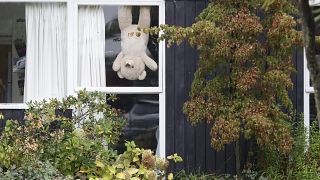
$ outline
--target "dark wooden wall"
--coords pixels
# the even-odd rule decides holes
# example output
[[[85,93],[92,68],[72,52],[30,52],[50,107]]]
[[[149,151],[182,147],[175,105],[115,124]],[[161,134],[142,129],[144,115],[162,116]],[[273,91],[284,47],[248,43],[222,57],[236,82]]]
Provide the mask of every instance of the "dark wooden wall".
[[[217,152],[212,149],[210,145],[210,133],[211,125],[202,124],[196,127],[192,127],[186,118],[182,111],[183,103],[187,100],[194,74],[197,64],[198,56],[197,52],[185,43],[179,46],[175,46],[166,50],[166,151],[167,155],[177,153],[183,157],[184,162],[170,167],[176,170],[184,169],[191,171],[202,171],[218,173],[226,173],[235,174],[235,166],[234,145],[227,145],[223,151]],[[166,0],[166,23],[171,25],[188,26],[192,24],[195,18],[206,6],[208,2],[207,0]],[[293,56],[293,60],[297,68],[297,73],[291,76],[294,83],[294,89],[289,92],[295,108],[296,108],[299,115],[303,110],[303,56],[302,51],[295,50]],[[249,146],[249,142],[242,140],[241,150],[242,152],[242,164],[244,164],[244,160],[247,159],[247,154]]]

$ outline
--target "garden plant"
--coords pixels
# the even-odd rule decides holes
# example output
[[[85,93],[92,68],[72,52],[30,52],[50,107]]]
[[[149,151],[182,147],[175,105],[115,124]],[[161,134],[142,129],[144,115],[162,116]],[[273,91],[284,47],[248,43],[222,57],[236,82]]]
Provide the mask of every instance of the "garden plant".
[[[112,147],[117,144],[123,128],[126,124],[126,121],[118,110],[111,107],[108,102],[117,100],[115,96],[97,92],[92,92],[80,91],[77,96],[70,96],[65,98],[60,101],[56,99],[52,99],[48,101],[34,102],[30,102],[26,111],[24,121],[20,122],[15,120],[7,120],[0,136],[0,179],[16,180],[17,179],[91,179],[154,179],[165,177],[165,173],[171,159],[177,162],[182,160],[178,155],[169,156],[167,160],[155,156],[151,150],[146,150],[138,148],[133,142],[126,142],[127,149],[123,154],[119,154]],[[0,118],[3,122],[3,114]]]

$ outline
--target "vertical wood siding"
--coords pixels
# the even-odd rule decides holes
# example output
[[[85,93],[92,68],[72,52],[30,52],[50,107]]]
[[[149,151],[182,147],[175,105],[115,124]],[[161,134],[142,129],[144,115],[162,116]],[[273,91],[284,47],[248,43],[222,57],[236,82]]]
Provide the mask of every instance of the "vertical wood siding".
[[[210,135],[211,125],[202,124],[195,127],[190,125],[182,111],[183,103],[188,99],[188,95],[197,65],[198,53],[185,43],[183,43],[179,46],[174,46],[166,50],[166,139],[166,151],[167,155],[177,153],[183,157],[184,163],[171,166],[172,170],[179,170],[183,169],[193,171],[199,170],[209,172],[235,174],[235,157],[234,152],[235,144],[225,146],[225,149],[219,152],[214,151],[210,145]],[[166,23],[171,25],[188,26],[192,24],[195,18],[206,6],[208,2],[207,0],[166,0]],[[294,89],[289,92],[291,98],[298,115],[303,112],[303,51],[296,49],[292,57],[295,65],[297,69],[297,73],[292,75],[292,80],[294,84]],[[249,148],[254,145],[242,138],[241,143],[242,166],[248,157]]]

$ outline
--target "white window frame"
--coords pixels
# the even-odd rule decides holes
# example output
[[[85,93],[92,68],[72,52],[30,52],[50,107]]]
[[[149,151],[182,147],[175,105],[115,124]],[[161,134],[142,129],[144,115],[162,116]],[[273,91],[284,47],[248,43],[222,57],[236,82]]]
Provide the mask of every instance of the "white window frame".
[[[313,92],[314,94],[314,88],[310,86],[310,72],[308,68],[307,67],[307,63],[306,52],[304,49],[304,61],[303,65],[304,73],[304,86],[303,84],[304,90],[304,102],[303,114],[304,122],[304,126],[307,132],[306,137],[307,135],[307,139],[309,138],[310,122],[310,96]]]
[[[67,56],[68,60],[68,84],[71,86],[68,86],[68,94],[72,95],[84,88],[88,91],[98,91],[107,93],[120,94],[154,94],[159,96],[159,137],[158,141],[159,147],[158,155],[165,158],[166,154],[165,150],[166,148],[165,138],[166,140],[165,131],[165,67],[165,42],[161,41],[159,45],[158,80],[158,87],[77,87],[77,74],[78,38],[78,6],[85,5],[133,5],[139,6],[143,5],[148,6],[159,6],[159,24],[165,24],[165,0],[0,0],[0,3],[24,3],[47,2],[63,2],[67,4],[68,37],[67,41],[68,52]],[[0,109],[26,109],[27,105],[24,103],[0,103]]]
[[[304,73],[304,86],[303,84],[304,92],[304,106],[303,111],[304,125],[307,132],[306,134],[307,138],[308,139],[309,139],[310,125],[310,95],[313,94],[314,94],[314,88],[311,86],[310,81],[310,72],[307,66],[307,63],[306,52],[304,48],[304,61],[303,65]],[[310,6],[319,6],[320,4],[320,0],[309,0]]]

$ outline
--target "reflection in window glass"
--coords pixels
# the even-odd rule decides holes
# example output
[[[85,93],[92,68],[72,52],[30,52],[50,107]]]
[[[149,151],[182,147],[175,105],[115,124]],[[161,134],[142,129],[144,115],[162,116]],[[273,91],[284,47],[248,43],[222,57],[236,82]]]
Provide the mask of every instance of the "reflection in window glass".
[[[106,70],[106,85],[110,87],[114,86],[118,87],[123,86],[131,86],[129,87],[137,86],[158,87],[158,71],[151,71],[148,67],[145,68],[147,75],[145,79],[141,81],[137,80],[132,81],[124,79],[120,79],[117,75],[117,73],[112,70],[112,65],[117,56],[121,51],[121,34],[118,22],[118,6],[103,6],[104,13],[105,17],[105,28],[106,48],[105,52]],[[147,54],[159,65],[158,48],[157,36],[150,36],[149,38]],[[159,22],[158,11],[158,7],[155,6],[151,8],[151,26],[158,26]],[[137,24],[139,19],[139,7],[135,6],[132,11],[133,17],[133,24]]]
[[[310,107],[310,124],[314,123],[312,122],[318,121],[316,120],[317,114],[316,106],[315,104],[315,100],[314,93],[310,94],[309,109]]]
[[[125,117],[128,121],[122,137],[117,149],[121,152],[125,151],[124,150],[123,141],[134,141],[139,147],[153,150],[155,153],[157,150],[159,134],[159,100],[158,95],[118,95],[118,100],[115,102],[111,102],[112,106],[118,109],[122,110]]]
[[[0,3],[0,103],[23,103],[25,68],[26,44],[25,13],[25,5],[20,3]]]

